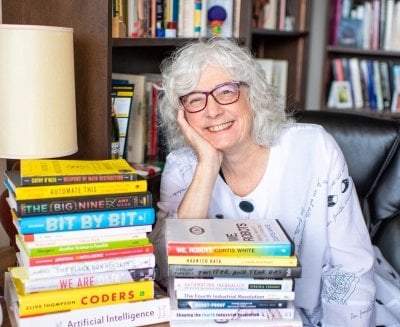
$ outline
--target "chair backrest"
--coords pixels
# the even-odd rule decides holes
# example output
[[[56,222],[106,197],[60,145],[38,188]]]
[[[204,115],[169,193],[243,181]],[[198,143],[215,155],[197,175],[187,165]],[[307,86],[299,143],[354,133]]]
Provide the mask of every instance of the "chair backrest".
[[[400,213],[400,139],[400,121],[393,119],[374,116],[345,111],[305,111],[297,114],[296,119],[301,122],[308,122],[322,125],[335,139],[341,148],[348,164],[350,173],[355,183],[366,220],[370,228],[381,220],[386,219]]]

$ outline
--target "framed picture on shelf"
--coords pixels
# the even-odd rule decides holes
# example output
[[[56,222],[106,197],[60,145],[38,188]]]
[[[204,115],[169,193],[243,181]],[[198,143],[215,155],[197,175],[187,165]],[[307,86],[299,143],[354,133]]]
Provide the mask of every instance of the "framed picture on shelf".
[[[351,89],[351,85],[349,81],[332,81],[328,101],[327,106],[328,108],[349,109],[353,108],[352,94]]]

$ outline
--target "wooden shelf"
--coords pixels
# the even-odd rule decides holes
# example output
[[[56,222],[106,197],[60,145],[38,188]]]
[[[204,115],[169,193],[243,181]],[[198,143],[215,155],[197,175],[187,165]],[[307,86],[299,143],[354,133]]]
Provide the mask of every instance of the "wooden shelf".
[[[310,32],[309,34],[312,0],[298,0],[297,12],[295,16],[295,30],[290,31],[256,28],[251,28],[251,48],[258,58],[284,59],[288,61],[287,108],[288,111],[304,110],[305,106],[306,89],[308,68],[308,59]]]

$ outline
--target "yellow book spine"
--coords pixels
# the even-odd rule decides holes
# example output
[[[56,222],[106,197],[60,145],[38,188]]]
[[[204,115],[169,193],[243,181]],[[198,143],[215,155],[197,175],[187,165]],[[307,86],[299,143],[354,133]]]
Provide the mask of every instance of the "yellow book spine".
[[[80,183],[74,184],[56,185],[34,186],[30,186],[16,187],[15,194],[17,200],[22,200],[46,198],[80,197],[95,195],[116,194],[122,194],[143,192],[147,191],[147,180],[142,179],[132,181],[110,182]]]
[[[187,265],[210,265],[233,266],[260,266],[283,267],[294,267],[298,265],[298,261],[296,256],[286,256],[288,257],[281,256],[247,257],[227,257],[205,256],[174,256],[168,255],[168,264]]]
[[[21,177],[43,177],[66,176],[97,175],[136,173],[136,170],[124,159],[91,160],[75,160],[53,159],[21,159]]]
[[[17,293],[19,308],[19,315],[22,317],[57,312],[108,305],[146,300],[154,298],[154,281],[149,280],[145,281],[139,281],[119,284],[105,285],[83,288],[79,288],[40,292],[27,294],[23,294]]]

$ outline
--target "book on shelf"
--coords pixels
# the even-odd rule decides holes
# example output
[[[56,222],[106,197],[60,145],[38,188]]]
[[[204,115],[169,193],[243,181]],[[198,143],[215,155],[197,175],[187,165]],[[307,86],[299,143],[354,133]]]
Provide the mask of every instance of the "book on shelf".
[[[146,96],[145,92],[146,84],[146,78],[144,75],[119,73],[112,73],[112,78],[135,85],[135,94],[133,100],[130,117],[129,119],[126,146],[126,157],[129,162],[136,163],[144,162],[145,158],[145,144],[146,122]]]
[[[278,0],[272,0],[265,2],[260,1],[260,2],[254,4],[253,12],[256,18],[254,22],[255,27],[263,29],[276,30],[278,25]]]
[[[166,219],[166,237],[167,253],[169,257],[169,263],[174,264],[180,264],[184,261],[189,263],[193,259],[199,259],[208,257],[207,264],[211,264],[213,259],[222,261],[215,263],[228,262],[223,265],[231,264],[242,261],[241,258],[246,261],[253,257],[255,261],[260,260],[264,257],[269,257],[270,260],[276,257],[281,256],[276,262],[282,262],[282,266],[291,265],[296,261],[294,255],[294,246],[293,242],[286,233],[278,220],[265,220],[203,219],[186,219],[182,220],[170,219]],[[201,259],[196,263],[201,264]]]
[[[117,81],[113,80],[112,83],[112,91],[111,98],[113,106],[117,119],[119,130],[119,140],[120,144],[119,149],[119,158],[126,158],[126,142],[128,135],[128,128],[130,120],[131,110],[133,102],[135,85]]]
[[[272,278],[232,277],[186,278],[171,277],[172,286],[174,290],[201,290],[205,289],[222,290],[230,290],[238,292],[252,290],[264,292],[265,290],[288,291],[294,291],[294,282],[293,278]]]
[[[82,288],[66,289],[59,291],[48,291],[26,294],[19,293],[14,286],[11,290],[13,297],[18,303],[17,313],[20,317],[29,316],[40,314],[65,311],[74,309],[96,307],[127,302],[131,302],[150,299],[154,297],[154,281],[149,280],[145,281],[140,281],[109,285],[95,286]]]
[[[289,61],[281,59],[261,58],[256,59],[264,71],[267,83],[273,87],[279,95],[282,102],[283,106],[286,106],[288,75]]]
[[[26,218],[17,217],[14,211],[11,211],[13,218],[18,221],[16,222],[18,231],[23,234],[56,232],[67,231],[93,229],[99,229],[128,226],[145,225],[153,224],[155,221],[155,215],[154,208],[149,208],[125,209],[119,210],[103,211],[99,211],[88,213],[81,213],[77,212],[72,214],[52,215],[37,216]]]
[[[239,309],[235,308],[231,309],[215,309],[211,310],[199,309],[181,309],[175,308],[172,303],[171,308],[170,320],[190,320],[194,319],[197,320],[208,319],[241,320],[246,321],[247,325],[248,326],[252,324],[252,320],[256,319],[258,320],[262,319],[266,320],[287,319],[293,319],[295,316],[295,308],[293,303],[289,302],[288,306],[285,308],[261,309],[263,308],[253,309]]]
[[[153,253],[153,245],[151,244],[119,249],[105,250],[86,252],[81,252],[70,254],[50,255],[38,257],[33,257],[29,256],[24,248],[17,241],[17,245],[19,248],[19,256],[21,265],[31,268],[51,265],[73,263],[95,261],[104,259],[121,258],[128,258],[134,256],[143,255]]]
[[[120,238],[130,235],[131,239],[142,238],[141,235],[148,233],[152,231],[152,225],[142,225],[121,227],[117,227],[102,229],[91,229],[61,232],[44,233],[20,234],[21,239],[24,241],[26,246],[28,247],[32,244],[39,246],[48,246],[48,244],[55,244],[53,245],[69,243],[67,244],[79,243],[80,241],[93,242],[98,242],[109,237],[116,237]]]
[[[20,162],[21,185],[41,185],[64,184],[78,183],[116,181],[128,181],[137,179],[137,174],[135,170],[126,160],[122,159],[96,160],[76,160],[54,159],[22,159]]]
[[[94,182],[53,185],[29,186],[22,186],[20,182],[20,172],[15,170],[11,171],[6,171],[6,177],[5,184],[9,191],[14,193],[16,200],[38,199],[45,198],[64,198],[73,196],[78,197],[94,195],[117,194],[121,194],[143,192],[147,191],[147,181],[138,175],[138,179],[130,181],[108,182]]]
[[[39,279],[63,276],[68,275],[77,275],[85,273],[93,273],[122,270],[155,267],[155,257],[153,253],[137,255],[137,254],[131,256],[102,259],[88,261],[88,260],[72,262],[34,266],[25,266],[21,261],[21,257],[18,251],[16,255],[19,265],[26,270],[26,274],[32,279]]]
[[[88,326],[105,327],[114,326],[112,327],[141,326],[155,324],[169,321],[170,311],[170,299],[161,288],[154,284],[154,295],[152,299],[141,301],[128,302],[80,309],[74,309],[56,313],[38,314],[33,316],[21,317],[18,314],[18,306],[16,292],[8,272],[5,277],[5,300],[11,323],[13,327],[52,326]]]
[[[170,264],[168,267],[168,272],[169,276],[189,278],[197,277],[199,278],[222,277],[230,277],[241,278],[245,277],[264,278],[297,278],[301,277],[302,268],[300,264],[294,267],[279,267],[257,266],[230,266],[208,265],[178,265]]]
[[[103,241],[92,243],[84,243],[78,244],[71,240],[70,244],[64,245],[59,245],[40,247],[34,247],[26,243],[23,239],[20,234],[16,234],[16,242],[18,247],[22,247],[28,256],[32,258],[35,257],[43,257],[59,255],[70,254],[77,254],[88,253],[92,252],[131,248],[148,245],[150,244],[148,237],[140,238],[120,239],[112,241]]]
[[[66,214],[80,212],[87,212],[107,210],[117,210],[133,208],[142,208],[151,207],[153,204],[152,193],[148,191],[142,192],[127,194],[108,194],[97,196],[68,197],[66,198],[54,198],[27,200],[16,200],[14,194],[10,191],[8,195],[7,201],[11,209],[14,209],[18,217],[27,217],[43,215]]]
[[[350,81],[344,80],[341,81],[335,80],[331,82],[331,83],[327,105],[328,108],[349,109],[353,108],[352,90]]]
[[[337,44],[338,46],[349,47],[359,48],[363,48],[363,22],[361,19],[353,18],[342,18],[339,23],[338,29]]]
[[[73,288],[77,288],[115,284],[132,282],[146,280],[155,280],[155,268],[151,267],[134,269],[130,269],[115,271],[109,271],[97,273],[83,273],[79,275],[70,275],[41,279],[31,279],[23,267],[9,267],[8,270],[14,281],[15,286],[19,293],[23,294],[55,290],[59,290]]]
[[[177,308],[180,309],[238,309],[236,310],[245,309],[258,309],[265,308],[263,309],[280,308],[287,308],[289,301],[287,300],[213,300],[197,300],[177,299]]]

